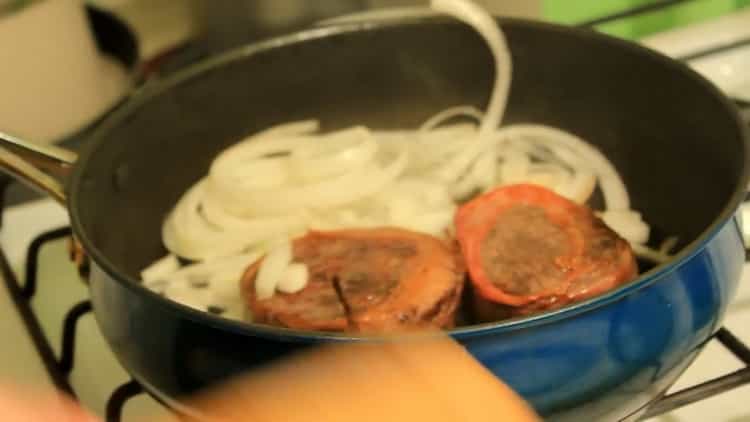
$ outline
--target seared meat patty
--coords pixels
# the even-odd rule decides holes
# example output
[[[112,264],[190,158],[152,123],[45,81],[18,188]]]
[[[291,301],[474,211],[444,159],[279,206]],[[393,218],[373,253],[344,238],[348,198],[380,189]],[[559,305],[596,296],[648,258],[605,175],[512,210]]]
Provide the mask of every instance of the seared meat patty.
[[[544,188],[531,185],[516,185],[501,188],[470,201],[460,209],[456,217],[457,237],[467,263],[474,289],[475,305],[482,320],[490,320],[560,307],[571,302],[589,298],[634,278],[637,274],[636,260],[628,243],[608,227],[588,207],[576,204]]]
[[[258,300],[255,294],[254,282],[261,262],[254,263],[243,276],[242,291],[256,322],[297,329],[339,331],[382,332],[427,327],[448,328],[453,326],[464,278],[455,253],[447,244],[431,236],[395,228],[385,228],[324,232],[312,232],[293,242],[293,260],[307,265],[309,272],[308,284],[302,291],[293,294],[277,293],[269,299]]]

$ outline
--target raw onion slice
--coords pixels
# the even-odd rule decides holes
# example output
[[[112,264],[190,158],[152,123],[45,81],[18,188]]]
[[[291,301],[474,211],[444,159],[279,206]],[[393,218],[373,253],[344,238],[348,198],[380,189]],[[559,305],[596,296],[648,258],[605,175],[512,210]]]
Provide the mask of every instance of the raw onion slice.
[[[316,207],[323,208],[344,205],[376,193],[386,187],[403,172],[408,162],[408,154],[404,151],[384,167],[376,163],[371,163],[360,169],[316,183],[279,189],[243,189],[239,187],[232,188],[209,182],[207,187],[209,195],[222,203],[227,211],[238,216],[265,216],[289,213],[305,207]]]
[[[289,239],[283,239],[276,244],[265,257],[259,269],[255,282],[256,295],[259,300],[267,299],[273,296],[279,282],[285,274],[292,261],[292,246]]]
[[[305,264],[299,263],[292,263],[287,268],[277,285],[277,290],[281,292],[291,294],[296,293],[304,289],[307,284],[309,276],[308,268]]]
[[[420,126],[419,131],[423,133],[432,131],[445,122],[458,117],[469,117],[474,119],[478,122],[481,122],[484,118],[484,114],[476,108],[472,106],[456,106],[442,111],[431,117]]]
[[[490,135],[500,124],[506,108],[509,94],[512,74],[512,62],[511,55],[504,36],[495,20],[485,11],[471,1],[449,0],[431,0],[431,9],[451,15],[469,25],[484,38],[493,56],[495,63],[495,83],[485,115],[480,127],[479,136],[484,137]]]
[[[607,209],[612,210],[629,210],[629,197],[625,185],[611,162],[596,148],[574,135],[556,128],[540,125],[514,125],[503,128],[501,132],[508,136],[515,136],[532,140],[552,148],[564,147],[575,152],[577,162],[586,162],[599,178],[599,182],[603,192]]]
[[[156,261],[140,272],[141,280],[145,283],[150,283],[162,280],[179,269],[180,265],[176,256],[168,253],[168,255]]]
[[[290,163],[295,173],[305,182],[318,181],[345,173],[354,171],[372,161],[378,151],[378,144],[370,131],[362,127],[355,127],[331,135],[316,141],[312,141],[291,152]]]

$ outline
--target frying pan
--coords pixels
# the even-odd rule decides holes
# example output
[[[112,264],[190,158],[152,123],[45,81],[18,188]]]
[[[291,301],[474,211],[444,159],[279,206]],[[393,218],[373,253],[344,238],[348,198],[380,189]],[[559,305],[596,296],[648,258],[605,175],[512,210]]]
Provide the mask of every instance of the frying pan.
[[[139,285],[139,270],[165,253],[159,237],[162,220],[186,188],[205,174],[215,154],[248,134],[281,122],[318,117],[327,131],[356,123],[380,129],[414,127],[436,111],[463,103],[484,107],[493,83],[492,57],[481,39],[465,25],[441,18],[423,17],[366,22],[340,23],[242,47],[202,62],[141,90],[102,123],[78,159],[70,152],[36,146],[5,136],[4,169],[46,191],[68,208],[76,236],[90,260],[90,289],[97,323],[123,366],[153,394],[183,412],[179,397],[319,342],[363,340],[349,335],[296,331],[227,320],[173,303]],[[451,332],[482,364],[513,387],[549,420],[619,420],[639,417],[675,380],[715,332],[736,289],[745,257],[737,211],[748,179],[748,142],[744,126],[732,105],[711,84],[681,64],[643,48],[595,32],[521,20],[501,19],[514,59],[514,79],[505,123],[532,122],[557,126],[591,141],[613,161],[629,188],[634,208],[641,211],[656,233],[679,236],[681,249],[672,261],[643,273],[637,280],[597,298],[528,318],[457,328]]]

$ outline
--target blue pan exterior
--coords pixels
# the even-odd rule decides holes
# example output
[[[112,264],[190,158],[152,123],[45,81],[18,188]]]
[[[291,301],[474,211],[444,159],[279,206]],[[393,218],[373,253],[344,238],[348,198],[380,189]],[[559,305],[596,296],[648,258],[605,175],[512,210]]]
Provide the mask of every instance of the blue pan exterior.
[[[744,250],[737,220],[732,220],[723,226],[711,240],[679,266],[670,267],[646,281],[647,285],[621,298],[573,317],[512,333],[486,333],[464,341],[471,353],[534,404],[536,409],[548,416],[557,415],[560,420],[572,407],[578,420],[620,420],[671,385],[708,339],[718,329],[729,302],[735,294],[744,261]]]
[[[737,218],[732,218],[722,225],[690,255],[625,289],[538,319],[475,327],[455,332],[455,336],[484,365],[520,393],[550,420],[619,420],[640,410],[671,385],[717,329],[738,284],[744,260],[744,248]],[[349,341],[353,338],[296,333],[232,323],[173,304],[139,287],[117,280],[94,263],[91,278],[92,299],[98,323],[122,364],[153,393],[164,399],[181,397],[230,376],[322,341]]]

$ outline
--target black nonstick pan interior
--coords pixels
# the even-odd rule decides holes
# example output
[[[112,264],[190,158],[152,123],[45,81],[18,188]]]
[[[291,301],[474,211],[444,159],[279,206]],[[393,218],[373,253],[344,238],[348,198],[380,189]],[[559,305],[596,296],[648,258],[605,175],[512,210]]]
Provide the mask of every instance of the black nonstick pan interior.
[[[72,194],[71,210],[97,256],[104,257],[112,267],[135,280],[143,267],[165,253],[160,236],[162,220],[187,187],[204,175],[217,152],[251,133],[275,124],[300,119],[319,118],[326,130],[360,123],[375,128],[414,128],[431,115],[447,107],[468,103],[484,109],[492,86],[494,71],[489,51],[476,34],[462,24],[438,19],[401,24],[357,25],[324,29],[246,48],[205,63],[144,92],[105,123],[82,158],[69,189]],[[658,233],[679,236],[681,246],[695,239],[716,219],[739,188],[745,152],[733,113],[727,113],[728,104],[693,73],[657,55],[598,34],[521,21],[502,20],[514,59],[511,97],[505,123],[528,122],[554,125],[574,133],[599,147],[617,167],[629,188],[633,204]]]

